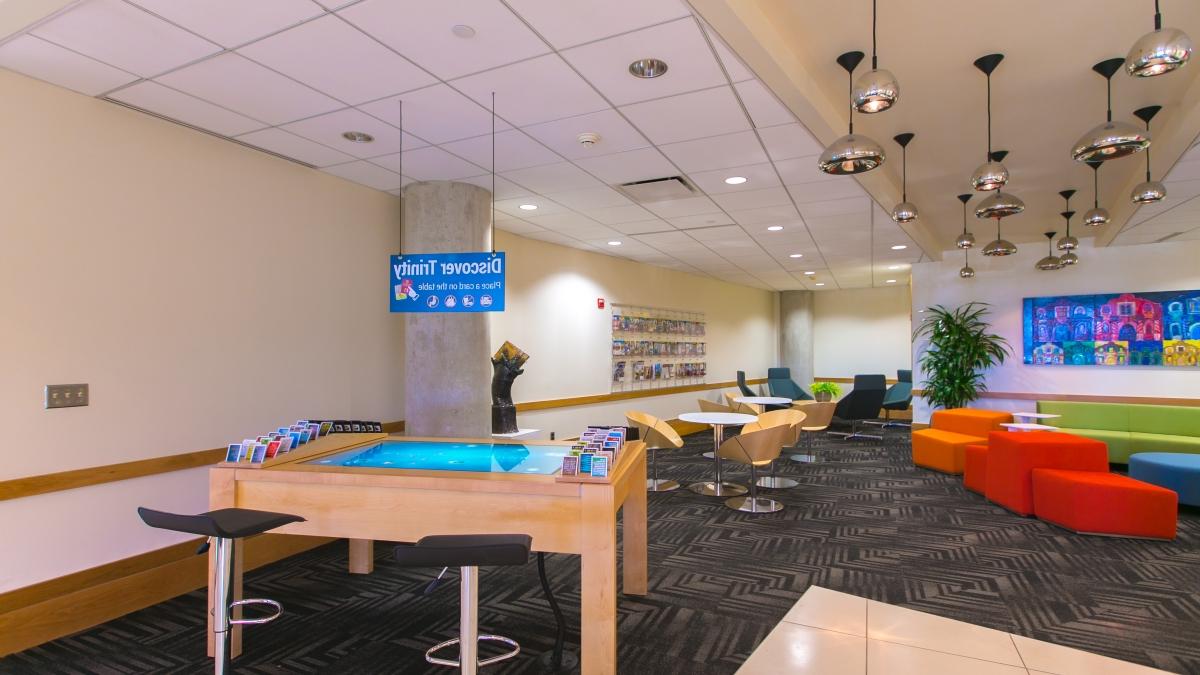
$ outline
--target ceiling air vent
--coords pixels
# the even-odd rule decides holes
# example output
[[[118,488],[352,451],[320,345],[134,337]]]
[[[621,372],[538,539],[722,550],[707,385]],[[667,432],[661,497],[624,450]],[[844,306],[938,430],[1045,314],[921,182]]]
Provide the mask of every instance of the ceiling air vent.
[[[637,203],[650,203],[682,199],[694,196],[695,189],[680,175],[666,178],[651,179],[627,183],[616,186],[620,191]]]

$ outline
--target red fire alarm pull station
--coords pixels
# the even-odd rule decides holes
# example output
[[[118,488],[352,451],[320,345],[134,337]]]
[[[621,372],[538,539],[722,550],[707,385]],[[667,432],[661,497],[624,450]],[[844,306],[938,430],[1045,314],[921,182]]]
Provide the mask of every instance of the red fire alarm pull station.
[[[598,298],[597,301],[597,308],[600,309],[604,309],[605,307],[605,302],[604,298]]]

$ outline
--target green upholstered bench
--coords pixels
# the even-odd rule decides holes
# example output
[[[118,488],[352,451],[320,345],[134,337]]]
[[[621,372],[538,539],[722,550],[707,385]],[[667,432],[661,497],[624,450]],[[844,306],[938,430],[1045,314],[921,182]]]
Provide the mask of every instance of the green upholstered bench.
[[[1128,463],[1131,454],[1143,452],[1200,453],[1200,407],[1052,401],[1037,401],[1037,412],[1062,415],[1046,422],[1066,432],[1102,441],[1108,445],[1109,461],[1115,463]]]

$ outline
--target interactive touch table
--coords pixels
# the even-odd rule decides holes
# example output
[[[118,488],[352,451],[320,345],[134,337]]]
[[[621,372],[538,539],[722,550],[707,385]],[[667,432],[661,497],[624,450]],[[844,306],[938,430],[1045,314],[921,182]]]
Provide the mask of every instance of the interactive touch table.
[[[350,539],[350,572],[369,573],[373,563],[373,540],[413,542],[429,534],[526,533],[532,536],[532,550],[581,555],[581,667],[585,673],[616,673],[617,512],[623,512],[623,593],[645,596],[647,589],[645,449],[643,442],[627,442],[607,480],[556,475],[571,442],[388,437],[384,434],[339,434],[325,437],[260,465],[221,463],[210,472],[210,508],[242,507],[301,515],[306,521],[279,528],[278,533]],[[232,573],[236,596],[241,596],[241,566]],[[241,632],[234,630],[233,654],[240,653]]]

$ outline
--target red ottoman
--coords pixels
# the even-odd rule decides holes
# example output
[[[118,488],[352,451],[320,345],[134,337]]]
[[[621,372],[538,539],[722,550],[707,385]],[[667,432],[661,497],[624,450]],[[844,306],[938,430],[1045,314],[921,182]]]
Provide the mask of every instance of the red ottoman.
[[[988,445],[974,444],[965,446],[964,488],[982,494],[986,493],[986,477]]]
[[[1176,535],[1178,496],[1174,491],[1120,475],[1100,472],[1036,468],[1031,472],[1036,517],[1080,533],[1161,539],[1174,539]]]
[[[1031,471],[1036,468],[1064,469],[1108,473],[1108,457],[1106,444],[1100,441],[1064,433],[1050,432],[1004,432],[994,431],[989,434],[985,494],[988,499],[1021,515],[1034,514],[1034,503]]]

